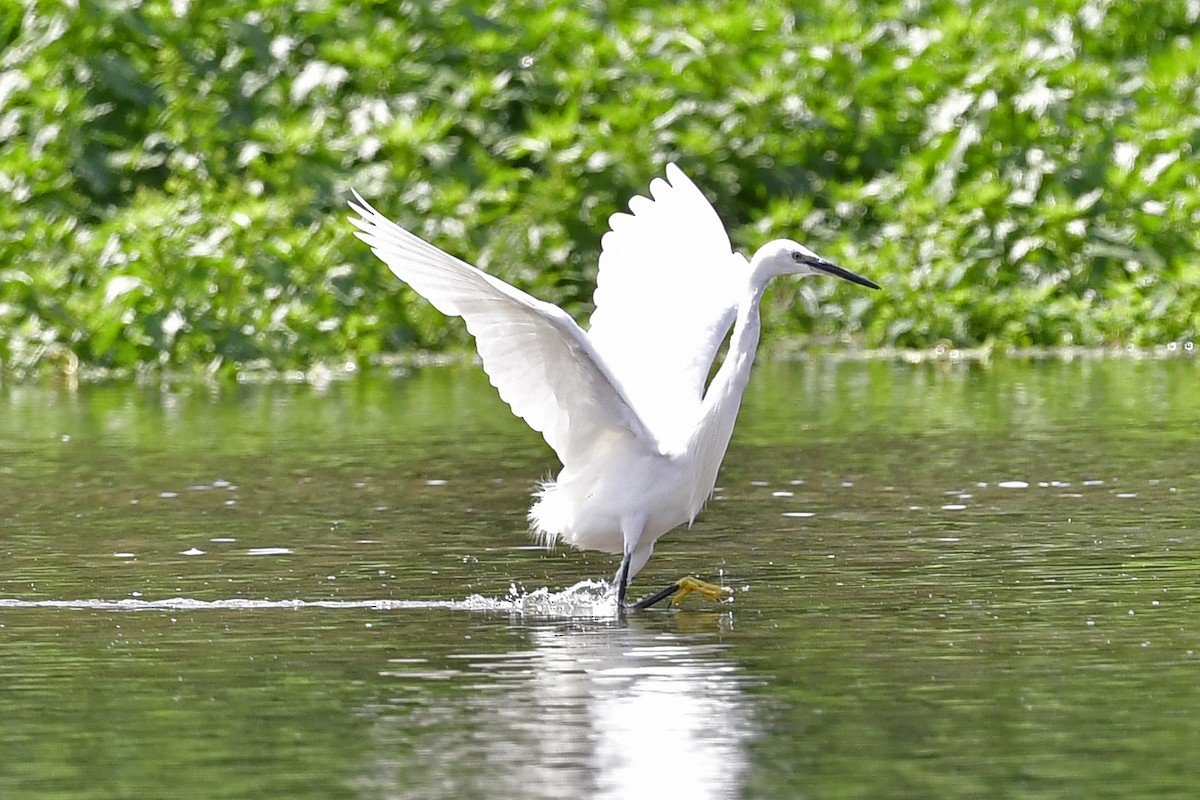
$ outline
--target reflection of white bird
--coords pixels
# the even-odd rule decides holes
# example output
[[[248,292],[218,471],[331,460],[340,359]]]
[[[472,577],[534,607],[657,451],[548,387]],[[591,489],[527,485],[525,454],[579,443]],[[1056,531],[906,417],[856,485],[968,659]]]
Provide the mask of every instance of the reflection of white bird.
[[[564,465],[557,478],[542,485],[529,515],[535,533],[551,545],[556,541],[624,556],[615,579],[619,609],[623,607],[627,584],[646,563],[658,538],[696,517],[713,489],[719,467],[728,446],[760,334],[759,302],[770,279],[782,275],[831,274],[874,289],[878,285],[827,261],[793,240],[774,240],[761,247],[750,261],[735,253],[715,210],[684,173],[671,163],[665,180],[651,182],[651,199],[636,197],[629,203],[632,214],[616,213],[603,240],[591,327],[585,332],[568,314],[434,247],[385,218],[355,193],[358,235],[391,270],[444,314],[463,317],[493,385],[516,414],[541,433]],[[715,600],[721,596],[718,587],[686,578],[668,590],[697,591]],[[706,379],[732,324],[726,358],[706,386]]]
[[[474,642],[432,648],[420,662],[391,664],[383,671],[382,696],[359,709],[356,716],[368,726],[370,748],[355,782],[363,795],[410,798],[497,797],[610,799],[677,796],[689,800],[716,800],[745,797],[751,762],[751,742],[765,730],[748,689],[752,683],[727,646],[713,641],[723,615],[711,615],[708,626],[684,635],[661,625],[554,624],[517,617],[508,619],[510,638],[491,647]]]

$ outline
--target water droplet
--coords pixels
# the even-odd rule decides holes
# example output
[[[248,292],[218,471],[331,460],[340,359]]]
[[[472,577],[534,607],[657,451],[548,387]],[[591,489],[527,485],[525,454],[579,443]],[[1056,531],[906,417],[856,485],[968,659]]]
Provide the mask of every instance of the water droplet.
[[[1028,488],[1029,484],[1025,481],[1015,480],[1009,480],[1005,481],[1002,481],[997,484],[999,488],[1012,489],[1023,489]]]
[[[203,555],[205,551],[199,549],[195,547],[192,547],[185,551],[181,551],[180,555],[191,556]]]

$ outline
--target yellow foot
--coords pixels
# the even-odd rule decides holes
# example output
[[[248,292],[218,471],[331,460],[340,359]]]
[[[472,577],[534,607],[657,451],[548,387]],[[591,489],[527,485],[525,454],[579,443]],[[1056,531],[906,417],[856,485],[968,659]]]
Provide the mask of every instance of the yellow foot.
[[[671,605],[678,605],[688,594],[695,593],[713,602],[720,602],[724,597],[732,596],[734,590],[710,583],[688,576],[681,578],[678,582],[678,591],[671,600]]]

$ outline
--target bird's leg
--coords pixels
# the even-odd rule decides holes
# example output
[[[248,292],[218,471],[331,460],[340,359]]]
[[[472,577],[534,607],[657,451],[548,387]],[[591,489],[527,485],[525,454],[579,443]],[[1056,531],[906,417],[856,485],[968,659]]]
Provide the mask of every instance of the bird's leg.
[[[673,595],[671,605],[678,605],[688,594],[695,593],[714,602],[720,602],[726,597],[733,593],[731,589],[706,582],[689,576],[685,576],[675,583],[650,596],[639,601],[631,606],[635,610],[643,610],[652,606]]]
[[[681,587],[679,583],[675,583],[668,586],[656,593],[639,601],[631,606],[632,610],[644,610],[658,603],[679,591]]]
[[[628,582],[628,576],[632,555],[632,551],[625,554],[617,575],[617,607],[619,612],[624,610],[626,593]]]

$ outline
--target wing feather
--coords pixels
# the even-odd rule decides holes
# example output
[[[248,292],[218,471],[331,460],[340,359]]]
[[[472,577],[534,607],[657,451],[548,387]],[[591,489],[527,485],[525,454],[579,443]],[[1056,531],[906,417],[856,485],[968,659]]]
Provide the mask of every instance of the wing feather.
[[[445,315],[462,317],[476,344],[488,377],[513,412],[541,434],[565,465],[581,457],[592,442],[613,429],[629,432],[655,452],[660,447],[632,405],[618,382],[577,323],[557,306],[545,303],[431,245],[383,216],[355,192],[351,207],[359,216],[350,220],[359,230],[356,235],[398,276]]]
[[[630,213],[616,213],[609,219],[610,231],[603,237],[596,291],[588,336],[621,384],[632,404],[651,431],[669,449],[684,442],[696,425],[710,367],[734,319],[739,288],[746,272],[746,259],[733,253],[727,233],[712,205],[676,165],[667,165],[667,180],[655,179],[650,186],[651,197],[636,196],[629,202]]]

